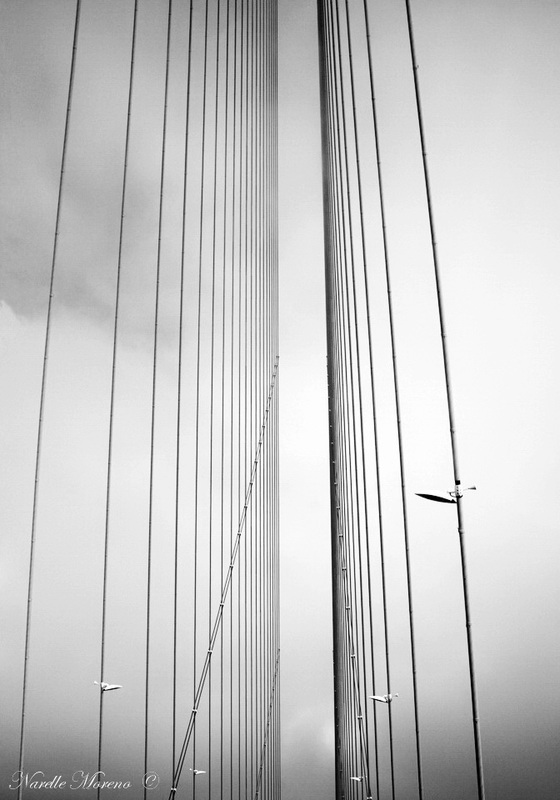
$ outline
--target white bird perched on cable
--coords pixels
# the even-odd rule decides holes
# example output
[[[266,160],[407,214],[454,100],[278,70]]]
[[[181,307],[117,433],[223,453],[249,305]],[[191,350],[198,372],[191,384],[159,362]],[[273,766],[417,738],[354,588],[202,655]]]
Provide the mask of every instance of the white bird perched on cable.
[[[123,688],[123,685],[109,684],[110,683],[94,681],[93,683],[99,686],[100,686],[102,692],[110,691],[118,689]]]
[[[189,768],[193,773],[194,776],[201,774],[205,774],[206,772],[205,770],[201,770],[197,769]]]
[[[363,776],[351,776],[351,780],[359,782],[361,782],[364,780]]]
[[[399,695],[400,694],[397,693],[393,694],[387,694],[380,696],[376,695],[372,696],[368,696],[375,701],[377,701],[385,703],[391,703],[393,699],[399,696]]]

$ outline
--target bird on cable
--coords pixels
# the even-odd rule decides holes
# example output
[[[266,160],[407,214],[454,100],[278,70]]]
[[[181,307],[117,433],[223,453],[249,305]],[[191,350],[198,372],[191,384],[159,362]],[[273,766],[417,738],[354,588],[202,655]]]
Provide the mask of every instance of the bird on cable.
[[[189,768],[193,773],[194,776],[201,774],[205,774],[206,772],[205,770],[201,770],[197,769]]]
[[[110,684],[105,682],[101,682],[95,681],[93,683],[99,686],[100,686],[102,692],[110,691],[118,689],[123,688],[122,685]]]
[[[368,696],[373,700],[385,703],[390,703],[395,698],[399,696],[399,695],[400,694],[397,693],[393,694],[387,694],[380,696],[376,695],[372,696]]]
[[[460,482],[457,482],[455,490],[446,492],[450,496],[448,497],[424,493],[416,493],[417,496],[430,500],[438,502],[451,503],[456,503],[458,498],[463,496],[460,485]],[[467,490],[476,490],[476,486],[467,487]]]
[[[351,776],[351,780],[359,782],[362,782],[364,778],[362,777],[364,776]]]

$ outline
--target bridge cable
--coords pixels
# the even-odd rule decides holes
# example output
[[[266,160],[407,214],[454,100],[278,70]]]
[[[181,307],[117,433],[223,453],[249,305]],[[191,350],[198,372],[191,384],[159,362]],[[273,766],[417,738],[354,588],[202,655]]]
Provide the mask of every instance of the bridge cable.
[[[193,601],[193,691],[196,692],[196,679],[198,659],[197,645],[198,631],[198,603],[199,497],[200,492],[199,483],[201,447],[200,440],[201,413],[200,408],[201,382],[202,313],[202,278],[204,226],[205,173],[206,161],[206,113],[208,97],[207,77],[208,71],[209,25],[209,2],[206,0],[205,7],[203,40],[204,44],[202,88],[202,127],[200,149],[200,160],[201,168],[199,198],[200,208],[199,220],[198,253],[197,313],[196,364],[195,441],[194,509]],[[192,771],[192,788],[193,800],[196,796],[196,740],[196,727],[193,725]]]
[[[150,440],[149,491],[146,592],[146,629],[145,662],[144,749],[144,774],[148,774],[149,722],[150,654],[151,631],[152,546],[153,538],[154,475],[155,469],[154,459],[155,445],[156,408],[158,352],[158,329],[160,310],[160,285],[164,187],[165,179],[167,122],[168,115],[169,72],[171,32],[172,28],[172,0],[168,0],[168,17],[166,47],[166,58],[162,138],[158,216],[158,230],[154,304],[155,304],[153,340]],[[146,800],[148,788],[144,781],[143,792],[144,800]]]
[[[378,189],[387,293],[387,297],[392,359],[392,370],[396,416],[400,477],[401,481],[401,500],[405,551],[410,640],[415,728],[416,763],[419,800],[423,799],[423,789],[417,679],[415,635],[414,626],[412,583],[408,528],[408,516],[405,485],[404,453],[403,444],[397,362],[397,356],[394,321],[394,312],[391,288],[391,277],[383,184],[383,172],[381,168],[381,155],[372,52],[369,14],[367,0],[363,1],[368,62],[374,143],[376,160],[376,170]]]
[[[416,53],[410,0],[405,0],[412,71],[414,83],[418,128],[421,147],[424,178],[436,291],[444,373],[445,379],[447,408],[449,421],[452,462],[456,492],[456,508],[461,560],[467,643],[473,725],[473,732],[476,768],[478,799],[484,800],[485,795],[479,719],[472,640],[470,606],[468,589],[467,570],[461,502],[459,470],[451,387],[449,361],[446,342],[446,330],[441,289],[440,272],[435,233],[435,226],[427,157]]]
[[[262,421],[259,438],[256,448],[245,496],[243,508],[239,522],[234,544],[229,561],[229,565],[224,583],[221,589],[220,602],[214,620],[203,665],[197,681],[195,676],[196,685],[192,709],[190,715],[180,754],[175,766],[169,800],[173,800],[180,778],[191,739],[194,735],[196,719],[208,676],[213,652],[221,627],[223,618],[223,610],[232,582],[233,573],[241,547],[241,538],[246,527],[258,468],[261,461],[261,455],[265,438],[269,431],[270,427],[268,423],[271,411],[278,365],[276,362],[270,385],[266,408]]]
[[[390,667],[390,654],[388,632],[387,588],[386,583],[385,552],[385,541],[381,495],[380,468],[378,438],[377,404],[374,383],[374,369],[373,346],[371,327],[370,295],[367,268],[367,257],[365,241],[362,184],[360,166],[360,154],[357,124],[353,57],[348,0],[345,0],[349,72],[352,104],[352,113],[356,159],[358,200],[360,217],[360,231],[364,276],[364,283],[370,371],[374,448],[380,546],[382,595],[385,647],[385,664],[387,684],[387,693],[391,694]],[[394,781],[394,756],[392,714],[392,707],[388,703],[389,742],[390,754],[391,788],[393,800],[395,796]],[[364,471],[364,485],[366,480]]]
[[[133,12],[127,106],[127,116],[123,160],[117,265],[116,272],[115,305],[113,329],[113,337],[109,418],[105,515],[105,525],[103,567],[100,669],[100,682],[105,681],[105,646],[107,615],[108,566],[110,534],[110,508],[112,481],[112,464],[114,433],[114,418],[119,322],[123,242],[124,238],[124,225],[128,178],[128,160],[129,156],[133,90],[134,84],[138,4],[138,0],[135,0]],[[100,689],[99,710],[97,770],[101,773],[103,736],[104,692]],[[98,785],[97,796],[99,800],[101,789]]]
[[[177,401],[176,434],[175,485],[175,530],[174,553],[174,588],[173,611],[173,666],[171,762],[173,771],[176,760],[177,702],[178,620],[178,585],[179,525],[180,474],[181,470],[180,447],[182,427],[182,396],[185,282],[185,255],[187,203],[189,134],[191,99],[192,63],[193,0],[190,0],[189,9],[186,77],[185,132],[182,210],[179,309],[178,350],[177,367]]]
[[[18,764],[20,778],[23,774],[25,751],[26,718],[28,673],[31,637],[32,598],[34,583],[35,549],[38,503],[39,480],[42,448],[43,424],[46,394],[47,372],[51,327],[53,294],[57,259],[58,239],[60,227],[65,171],[71,115],[81,8],[81,0],[77,0],[76,5],[73,38],[62,150],[51,263],[48,301],[45,325],[45,337],[39,406],[39,412],[35,458],[34,482],[27,591],[24,655],[22,690],[21,721]],[[19,780],[17,798],[21,800],[24,781]]]

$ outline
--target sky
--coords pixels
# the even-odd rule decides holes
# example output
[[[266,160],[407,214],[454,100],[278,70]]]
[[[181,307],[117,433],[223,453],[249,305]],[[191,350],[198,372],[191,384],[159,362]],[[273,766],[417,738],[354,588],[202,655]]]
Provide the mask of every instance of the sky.
[[[559,524],[553,496],[560,449],[558,414],[560,205],[559,2],[460,2],[414,1],[412,5],[443,286],[460,459],[464,483],[478,486],[464,504],[484,768],[488,800],[554,800],[560,780],[557,756],[560,741]],[[282,739],[284,800],[313,800],[334,796],[328,456],[318,61],[315,4],[279,1],[279,123]],[[126,91],[120,43],[127,25],[122,9],[108,2],[102,15],[86,2],[83,82],[88,91],[77,96],[96,110],[97,127],[91,131],[77,107],[73,154],[83,167],[69,174],[72,229],[84,250],[75,281],[69,272],[62,283],[53,347],[52,425],[45,490],[52,498],[51,521],[66,517],[65,530],[81,526],[79,542],[61,533],[42,554],[45,584],[58,587],[40,606],[39,640],[50,655],[44,666],[49,676],[87,663],[91,625],[77,625],[68,606],[61,613],[59,588],[80,597],[86,613],[97,601],[87,574],[97,555],[86,534],[97,524],[104,492],[100,478],[82,480],[86,451],[93,477],[105,454],[91,433],[102,418],[101,389],[107,386],[109,273],[117,228],[107,198],[114,204],[119,189],[110,158],[113,136],[123,136],[122,117],[114,114]],[[3,659],[7,736],[17,730],[17,709],[8,698],[18,693],[27,544],[19,539],[22,509],[29,511],[33,432],[36,424],[46,270],[54,221],[52,194],[56,182],[73,3],[2,2],[2,115],[2,375],[2,622],[8,644]],[[428,237],[403,2],[383,0],[370,4],[378,87],[378,106],[394,287],[409,492],[451,489]],[[458,555],[453,521],[411,501],[412,565],[415,582],[426,787],[431,797],[467,800],[474,796]],[[143,257],[143,231],[158,205],[145,191],[157,174],[157,156],[150,155],[156,124],[148,112],[137,125],[132,253],[136,280],[127,284],[126,405],[131,424],[124,434],[129,461],[123,464],[133,501],[119,512],[140,524],[144,475],[133,466],[143,451],[133,432],[145,429],[149,415],[145,400],[135,405],[132,398],[150,378],[145,355],[149,335],[143,298],[150,278]],[[161,2],[146,11],[138,69],[147,110],[156,108],[161,94],[165,19]],[[400,795],[408,797],[406,710],[410,708],[409,677],[400,600],[401,552],[394,546],[396,675],[404,688]],[[45,743],[57,701],[36,682],[35,696]],[[117,600],[128,646],[134,647],[134,630],[125,623],[139,599],[133,592]],[[0,777],[4,793],[16,746],[11,741]],[[77,714],[65,718],[68,740],[84,724]],[[378,323],[381,343],[386,336],[380,291]],[[380,224],[372,212],[372,241]],[[130,570],[119,544],[117,558]]]

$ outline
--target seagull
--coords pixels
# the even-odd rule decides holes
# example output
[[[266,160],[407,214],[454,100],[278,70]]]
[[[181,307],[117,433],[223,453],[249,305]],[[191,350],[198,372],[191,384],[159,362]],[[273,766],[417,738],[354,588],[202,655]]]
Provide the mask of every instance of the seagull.
[[[118,689],[123,688],[122,685],[110,684],[105,682],[101,682],[95,681],[93,683],[100,686],[102,692],[114,690]]]
[[[417,496],[430,500],[438,502],[451,503],[457,503],[457,498],[463,497],[459,482],[454,491],[447,492],[449,497],[424,493],[416,493]],[[467,487],[467,490],[476,490],[476,486]]]
[[[363,780],[363,776],[351,776],[351,780],[359,782],[362,782]]]
[[[395,698],[399,696],[399,695],[400,694],[397,693],[393,694],[388,694],[381,696],[376,695],[372,696],[368,696],[373,700],[385,703],[390,703]]]
[[[205,774],[206,772],[205,770],[201,770],[197,769],[189,768],[193,773],[194,777],[195,776],[199,774]]]

